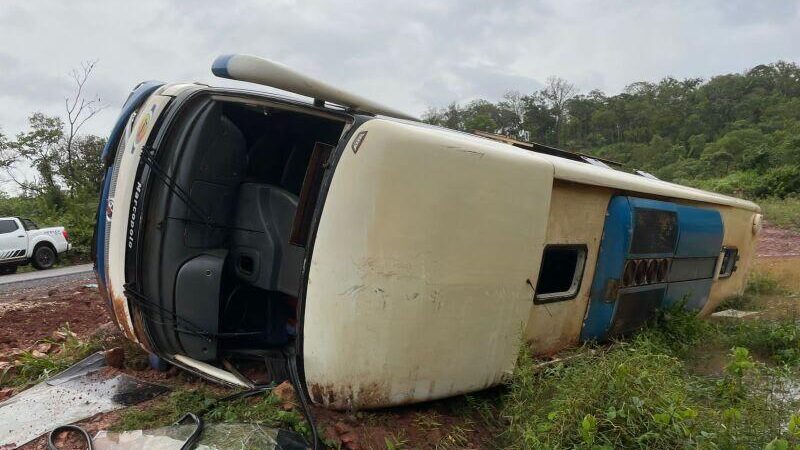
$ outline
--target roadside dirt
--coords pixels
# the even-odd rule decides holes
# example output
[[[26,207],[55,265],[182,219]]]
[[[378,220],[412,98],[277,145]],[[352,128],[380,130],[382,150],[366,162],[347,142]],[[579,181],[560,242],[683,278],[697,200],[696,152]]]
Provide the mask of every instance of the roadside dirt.
[[[353,450],[366,449],[405,448],[424,449],[475,449],[490,448],[492,442],[502,431],[497,423],[492,423],[480,415],[481,411],[485,412],[463,397],[454,398],[414,405],[380,410],[349,413],[332,411],[321,408],[314,408],[314,413],[321,436],[336,447]],[[477,394],[471,399],[487,399],[496,398],[499,394],[499,389]],[[482,403],[487,408],[491,408],[490,403]]]
[[[0,357],[12,351],[29,347],[39,340],[47,338],[55,331],[65,327],[80,337],[88,337],[101,325],[112,320],[96,288],[84,281],[73,281],[56,287],[46,286],[20,292],[8,292],[0,296]]]
[[[347,450],[385,448],[389,445],[399,448],[483,448],[499,431],[488,424],[471,408],[467,407],[467,400],[462,397],[426,404],[368,412],[339,412],[314,407],[313,411],[321,437]],[[112,322],[103,300],[91,282],[80,280],[60,284],[9,291],[0,295],[0,361],[12,358],[16,352],[26,349],[51,336],[54,331],[67,327],[81,339],[87,339],[103,332],[104,339],[116,343],[122,339]],[[137,378],[165,385],[183,385],[188,381],[195,386],[207,383],[193,377],[176,377],[177,369],[159,373],[141,366],[139,371],[126,367],[123,371]],[[100,414],[78,423],[92,435],[117,421],[122,411]],[[56,444],[63,449],[82,449],[86,447],[76,434],[68,433],[56,437]],[[27,450],[45,450],[48,444],[43,436],[19,448]],[[148,401],[135,407],[147,409]]]
[[[759,238],[757,253],[757,257],[781,257],[800,256],[800,232],[778,228],[765,223]]]

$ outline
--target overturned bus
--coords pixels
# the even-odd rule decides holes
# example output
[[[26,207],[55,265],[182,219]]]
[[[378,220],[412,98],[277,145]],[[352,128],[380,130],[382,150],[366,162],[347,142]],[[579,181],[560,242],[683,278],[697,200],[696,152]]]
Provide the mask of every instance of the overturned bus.
[[[244,361],[262,361],[276,379],[288,360],[293,363],[302,390],[314,403],[337,409],[371,408],[418,402],[474,391],[501,383],[512,373],[521,344],[547,355],[583,341],[601,341],[635,331],[659,309],[677,302],[705,317],[726,297],[742,292],[761,224],[760,208],[751,202],[678,185],[613,168],[593,158],[492,135],[478,136],[425,125],[406,115],[312,79],[280,65],[251,56],[231,55],[217,58],[212,71],[218,76],[266,85],[313,98],[310,102],[267,93],[190,84],[142,83],[130,94],[103,154],[106,170],[96,227],[95,267],[100,287],[122,332],[148,351],[182,368],[220,382],[247,387],[254,383],[240,368]]]

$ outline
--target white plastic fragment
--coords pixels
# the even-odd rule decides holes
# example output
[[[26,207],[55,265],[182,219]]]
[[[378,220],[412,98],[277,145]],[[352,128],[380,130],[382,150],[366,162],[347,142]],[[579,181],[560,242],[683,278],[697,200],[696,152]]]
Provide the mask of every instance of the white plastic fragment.
[[[98,352],[81,361],[63,372],[20,393],[0,403],[0,448],[16,448],[49,431],[58,426],[73,423],[95,415],[135,404],[166,392],[169,388],[138,380],[125,374],[113,373],[106,376],[100,371],[106,366],[103,354]]]
[[[744,311],[732,309],[728,309],[716,312],[710,315],[713,317],[733,318],[740,319],[760,314],[760,311]]]

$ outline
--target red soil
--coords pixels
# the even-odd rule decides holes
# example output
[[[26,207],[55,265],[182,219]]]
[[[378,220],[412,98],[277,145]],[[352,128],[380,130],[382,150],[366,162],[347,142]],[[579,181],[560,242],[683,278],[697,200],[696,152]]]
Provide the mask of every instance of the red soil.
[[[43,287],[21,292],[11,292],[0,296],[0,359],[17,349],[24,349],[31,346],[37,341],[47,338],[55,331],[68,326],[69,330],[79,337],[87,337],[97,330],[99,326],[112,320],[104,302],[95,287],[87,287],[85,281],[68,282],[58,287]]]
[[[777,257],[800,256],[800,233],[794,231],[779,228],[765,224],[759,237],[757,252],[757,257]]]

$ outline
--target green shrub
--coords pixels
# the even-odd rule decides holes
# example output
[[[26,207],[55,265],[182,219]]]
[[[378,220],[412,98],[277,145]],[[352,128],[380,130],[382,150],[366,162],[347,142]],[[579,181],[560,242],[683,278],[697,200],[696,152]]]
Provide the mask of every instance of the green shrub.
[[[508,436],[510,447],[552,449],[573,448],[682,448],[700,439],[697,419],[703,408],[690,398],[682,372],[682,363],[670,355],[652,352],[652,345],[639,338],[632,344],[620,344],[612,350],[589,352],[567,364],[559,364],[540,371],[528,355],[521,355],[514,381],[510,388],[504,412],[511,420]]]
[[[746,398],[747,392],[744,377],[751,371],[755,369],[755,364],[747,348],[741,347],[735,347],[731,349],[729,362],[725,367],[726,376],[717,382],[720,396],[732,404],[736,404]]]
[[[800,193],[800,167],[793,165],[784,165],[768,170],[764,175],[764,180],[761,190],[755,193],[755,197],[760,197],[775,196],[780,198],[784,198],[789,195]]]
[[[57,207],[42,197],[0,197],[0,216],[17,216],[33,219],[40,227],[63,226],[68,231],[70,240],[73,246],[72,255],[82,258],[89,257],[97,207],[99,199],[96,193],[85,192],[64,196],[63,206]]]
[[[784,288],[780,284],[780,283],[773,275],[768,272],[751,271],[748,277],[745,293],[753,295],[762,295],[779,294],[784,292]]]
[[[785,367],[771,368],[755,361],[750,352],[771,354],[778,360],[788,361],[800,354],[788,350],[798,348],[798,330],[788,324],[774,324],[750,321],[727,322],[722,324],[700,320],[692,313],[684,312],[677,306],[665,312],[650,326],[625,343],[615,343],[608,347],[586,347],[574,356],[557,364],[540,365],[525,352],[520,355],[514,377],[505,396],[501,414],[508,419],[508,429],[501,437],[501,444],[511,449],[609,449],[613,448],[666,449],[686,448],[717,449],[761,448],[776,439],[794,443],[798,441],[784,425],[799,405],[791,396],[779,397],[777,392],[791,392],[791,370]],[[723,376],[716,378],[691,374],[684,363],[695,348],[731,347]]]
[[[746,347],[757,354],[770,359],[779,364],[791,366],[800,366],[800,329],[794,320],[787,320],[775,322],[771,321],[749,320],[747,321],[727,321],[719,324],[720,337],[725,344],[735,347]]]
[[[783,199],[788,196],[800,194],[800,167],[793,165],[784,165],[769,169],[762,173],[752,170],[735,171],[723,177],[699,180],[687,179],[679,182],[696,186],[711,191],[751,198],[762,198],[775,197]]]
[[[788,228],[800,230],[800,197],[794,195],[782,199],[774,197],[766,198],[758,200],[759,207],[761,206],[765,219],[771,224],[784,228]]]

